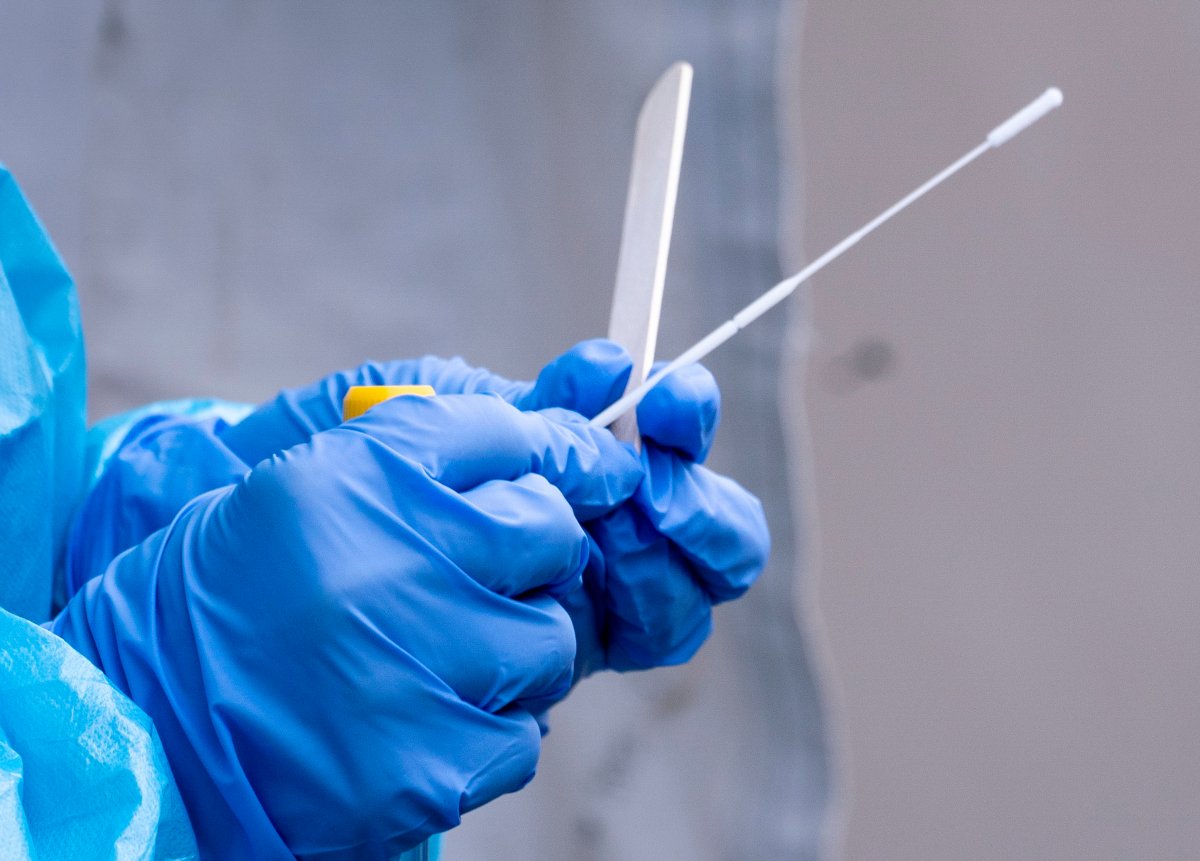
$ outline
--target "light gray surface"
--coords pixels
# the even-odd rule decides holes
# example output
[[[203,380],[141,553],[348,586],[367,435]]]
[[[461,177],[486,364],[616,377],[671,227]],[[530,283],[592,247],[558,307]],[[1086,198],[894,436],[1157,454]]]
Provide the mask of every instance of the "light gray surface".
[[[778,162],[772,76],[779,0],[557,3],[199,2],[166,6],[146,0],[112,0],[80,7],[0,3],[0,115],[30,120],[0,127],[0,150],[23,178],[78,276],[89,343],[94,417],[154,398],[214,394],[253,400],[368,357],[456,352],[511,376],[527,376],[574,341],[603,332],[612,288],[634,117],[647,87],[672,60],[687,58],[698,67],[659,350],[669,356],[777,278]],[[760,324],[710,363],[724,385],[726,421],[713,460],[765,499],[775,543],[770,569],[748,597],[718,614],[717,632],[700,659],[682,670],[589,680],[553,715],[539,776],[528,789],[474,813],[448,840],[448,858],[715,859],[816,857],[827,828],[829,784],[821,706],[793,600],[801,575],[794,539],[806,526],[792,508],[776,392],[785,318]]]
[[[1064,107],[898,219],[823,274],[813,290],[817,339],[809,389],[820,505],[821,595],[839,677],[852,792],[846,859],[1190,859],[1200,857],[1200,619],[1200,457],[1200,293],[1200,7],[1196,3],[966,2],[853,0],[810,4],[801,77],[807,171],[808,251],[816,254],[985,135],[993,125],[1053,83],[1065,89]]]

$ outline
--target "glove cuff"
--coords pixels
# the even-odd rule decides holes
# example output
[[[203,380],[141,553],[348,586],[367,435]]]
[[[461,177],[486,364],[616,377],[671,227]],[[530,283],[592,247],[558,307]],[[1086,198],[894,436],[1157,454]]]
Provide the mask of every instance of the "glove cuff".
[[[64,571],[65,603],[90,579],[102,573],[119,554],[168,524],[188,501],[202,493],[235,482],[247,472],[249,466],[223,443],[219,434],[227,426],[226,419],[245,412],[245,407],[212,401],[157,404],[98,425],[89,444],[89,467],[95,479],[76,513],[68,541]],[[166,412],[180,407],[188,412]]]

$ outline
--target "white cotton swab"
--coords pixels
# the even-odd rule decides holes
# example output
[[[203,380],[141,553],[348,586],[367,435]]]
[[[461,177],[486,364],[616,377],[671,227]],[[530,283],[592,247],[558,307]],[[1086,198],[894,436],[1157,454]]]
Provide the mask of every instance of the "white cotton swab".
[[[1060,89],[1051,87],[1035,100],[989,132],[985,140],[976,147],[821,255],[796,274],[775,285],[666,365],[648,377],[642,385],[630,391],[592,419],[589,423],[595,427],[605,427],[639,403],[654,386],[666,376],[681,367],[698,361],[794,292],[797,287],[856,244],[864,237],[990,149],[997,148],[1062,104],[1063,95]]]

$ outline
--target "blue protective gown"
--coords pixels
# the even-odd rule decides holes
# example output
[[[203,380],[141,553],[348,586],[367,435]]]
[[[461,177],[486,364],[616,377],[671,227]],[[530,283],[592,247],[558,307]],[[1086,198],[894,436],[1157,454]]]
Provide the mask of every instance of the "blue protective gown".
[[[70,577],[73,544],[81,534],[100,541],[124,514],[105,506],[83,506],[71,529],[72,516],[84,493],[142,424],[180,413],[199,424],[235,422],[251,408],[219,401],[180,401],[154,404],[110,419],[85,432],[84,357],[77,298],[71,278],[9,172],[0,165],[0,417],[0,527],[5,552],[0,559],[0,859],[104,858],[125,859],[197,859],[197,843],[152,720],[83,656],[38,623],[83,583]],[[400,855],[398,861],[437,858],[437,838]],[[123,548],[102,547],[107,560]]]
[[[10,173],[0,165],[0,547],[0,796],[0,857],[7,859],[88,858],[179,859],[196,857],[195,840],[150,719],[87,660],[37,624],[50,616],[56,570],[60,567],[69,519],[84,486],[85,402],[84,355],[77,300],[72,280]]]

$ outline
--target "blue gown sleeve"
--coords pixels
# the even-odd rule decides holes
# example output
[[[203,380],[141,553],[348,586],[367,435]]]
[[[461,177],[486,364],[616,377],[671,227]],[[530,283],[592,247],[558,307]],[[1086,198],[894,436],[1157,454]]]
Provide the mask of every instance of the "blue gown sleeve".
[[[81,493],[84,426],[84,355],[74,283],[11,174],[0,164],[0,548],[0,725],[0,859],[187,859],[197,857],[192,830],[154,728],[146,714],[110,684],[100,671],[61,639],[29,620],[44,620],[51,611],[52,585],[68,522]]]
[[[97,668],[51,632],[0,609],[0,857],[14,861],[67,858],[156,859],[193,859],[198,857],[192,831],[154,727],[146,714],[112,685]]]
[[[160,401],[102,420],[87,432],[83,470],[89,486],[72,524],[64,565],[65,593],[57,604],[62,607],[91,577],[99,575],[115,557],[166,525],[187,502],[201,493],[237,481],[249,467],[216,438],[220,431],[250,414],[251,406],[216,399]]]

